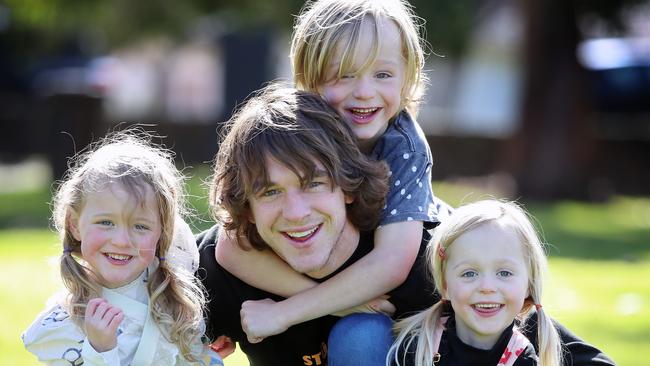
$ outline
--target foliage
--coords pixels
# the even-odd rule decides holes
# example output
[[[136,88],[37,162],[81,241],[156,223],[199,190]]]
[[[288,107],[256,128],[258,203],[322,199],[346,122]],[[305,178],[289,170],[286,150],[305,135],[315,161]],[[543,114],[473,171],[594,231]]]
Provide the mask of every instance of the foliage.
[[[217,29],[255,28],[261,26],[269,26],[289,31],[304,2],[300,0],[259,1],[255,0],[191,0],[185,1],[151,0],[136,1],[122,0],[96,0],[92,1],[76,0],[6,0],[14,25],[19,30],[38,33],[41,47],[51,48],[73,38],[90,43],[89,47],[97,47],[96,42],[103,43],[105,47],[113,47],[136,41],[141,38],[159,35],[181,37],[193,27],[198,19],[209,19]],[[462,48],[473,18],[474,2],[467,0],[443,1],[434,3],[426,0],[412,0],[416,13],[425,20],[429,43],[433,44],[433,49],[447,55],[456,53]]]

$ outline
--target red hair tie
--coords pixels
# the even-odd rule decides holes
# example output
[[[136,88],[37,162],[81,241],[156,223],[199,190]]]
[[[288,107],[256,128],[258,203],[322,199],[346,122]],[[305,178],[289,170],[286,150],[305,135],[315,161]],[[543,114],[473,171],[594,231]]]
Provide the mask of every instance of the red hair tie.
[[[440,257],[440,258],[444,260],[446,257],[445,249],[441,246],[443,245],[439,245],[438,248],[438,254]]]
[[[541,304],[535,304],[536,309],[539,310],[543,307],[542,306]]]

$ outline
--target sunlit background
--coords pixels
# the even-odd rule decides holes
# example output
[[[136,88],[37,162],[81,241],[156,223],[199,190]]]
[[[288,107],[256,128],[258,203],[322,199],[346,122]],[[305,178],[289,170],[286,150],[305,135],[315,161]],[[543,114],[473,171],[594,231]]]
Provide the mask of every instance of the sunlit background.
[[[561,321],[612,355],[622,365],[650,365],[650,285],[646,284],[650,269],[650,3],[646,1],[576,0],[412,0],[415,10],[425,23],[429,45],[427,71],[430,81],[418,120],[427,135],[434,155],[434,190],[454,205],[490,195],[521,200],[536,215],[551,245],[552,285],[549,290]],[[6,0],[0,4],[0,234],[0,297],[7,298],[2,323],[13,321],[14,328],[0,336],[1,347],[14,365],[32,361],[20,344],[19,335],[38,312],[56,282],[56,274],[43,269],[46,257],[57,253],[56,238],[47,232],[51,186],[65,172],[68,158],[105,133],[139,122],[177,153],[179,167],[195,177],[190,186],[199,218],[193,222],[197,231],[210,225],[201,178],[208,174],[209,162],[218,148],[217,133],[221,124],[249,94],[272,79],[291,79],[288,52],[292,24],[304,1],[296,0],[188,0],[180,1],[158,0]]]

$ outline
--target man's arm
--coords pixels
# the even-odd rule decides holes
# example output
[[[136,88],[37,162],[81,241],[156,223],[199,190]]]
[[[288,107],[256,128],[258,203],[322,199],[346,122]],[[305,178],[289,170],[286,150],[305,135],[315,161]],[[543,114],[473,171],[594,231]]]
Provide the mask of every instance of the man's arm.
[[[242,325],[249,339],[256,340],[280,333],[293,325],[362,304],[386,293],[398,286],[405,280],[417,256],[421,244],[423,223],[418,221],[411,221],[387,225],[378,229],[375,234],[375,247],[371,252],[335,276],[315,287],[299,293],[280,302],[266,301],[260,302],[248,301],[243,304],[241,313]]]

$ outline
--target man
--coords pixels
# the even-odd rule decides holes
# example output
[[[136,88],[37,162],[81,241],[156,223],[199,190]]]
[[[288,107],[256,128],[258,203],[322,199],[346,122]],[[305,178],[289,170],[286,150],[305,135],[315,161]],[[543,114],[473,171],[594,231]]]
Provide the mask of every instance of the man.
[[[349,128],[320,96],[291,89],[271,87],[247,103],[231,121],[228,134],[221,144],[216,160],[210,200],[226,230],[237,233],[242,245],[273,251],[296,271],[320,282],[332,277],[372,250],[373,246],[372,230],[378,221],[387,189],[388,172],[385,164],[370,160],[360,152]],[[325,365],[328,334],[338,318],[331,316],[322,317],[290,327],[281,334],[269,337],[258,343],[250,343],[241,324],[240,309],[244,301],[270,299],[280,302],[283,298],[245,284],[215,261],[215,244],[226,231],[216,226],[199,236],[202,269],[199,273],[210,297],[208,329],[212,336],[227,335],[239,342],[253,365]],[[409,280],[389,294],[397,315],[420,310],[430,305],[433,289],[422,274],[409,276]],[[424,270],[419,264],[412,269],[413,273]],[[428,296],[410,296],[415,290]]]
[[[207,290],[210,302],[208,308],[208,334],[213,337],[225,335],[238,342],[252,365],[327,365],[328,337],[338,318],[331,316],[320,317],[290,327],[281,333],[264,339],[247,339],[245,317],[242,325],[241,314],[247,315],[249,311],[241,306],[264,306],[284,298],[248,285],[222,267],[215,258],[215,245],[226,232],[236,233],[238,243],[256,250],[271,250],[294,270],[322,283],[339,273],[373,249],[372,230],[378,221],[387,188],[387,172],[384,164],[371,161],[359,151],[347,126],[319,96],[294,90],[271,87],[250,100],[233,118],[215,161],[215,170],[210,195],[211,204],[224,228],[216,226],[197,236],[200,254],[200,269],[198,274]],[[388,293],[390,302],[395,306],[394,318],[424,309],[438,299],[424,271],[423,251],[431,235],[425,232],[418,259],[403,284]],[[563,330],[563,335],[576,365],[603,365],[612,364],[596,350]],[[375,341],[369,338],[360,350],[372,353],[367,347]],[[350,337],[349,342],[353,344],[359,337]]]

